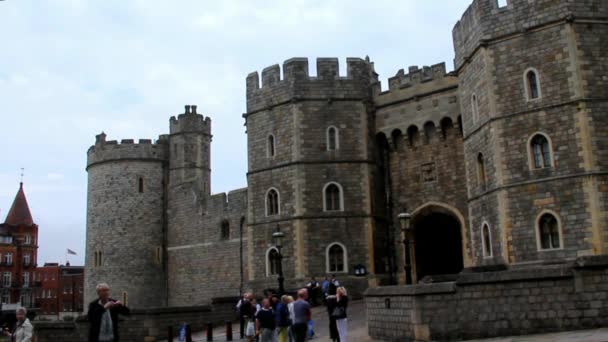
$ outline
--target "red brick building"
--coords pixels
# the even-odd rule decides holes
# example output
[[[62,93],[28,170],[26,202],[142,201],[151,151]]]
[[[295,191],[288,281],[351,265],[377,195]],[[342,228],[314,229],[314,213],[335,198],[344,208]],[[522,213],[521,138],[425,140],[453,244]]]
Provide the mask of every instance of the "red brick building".
[[[20,183],[20,187],[4,222],[0,226],[0,299],[3,304],[12,304],[19,303],[26,307],[34,307],[34,297],[38,284],[34,278],[37,265],[38,235],[38,226],[34,223],[23,188],[23,183]]]
[[[84,266],[59,265],[58,263],[45,263],[43,267],[39,267],[36,272],[36,278],[40,283],[40,287],[37,292],[36,299],[37,306],[39,309],[39,314],[44,316],[55,315],[61,316],[75,312],[83,312],[83,295],[84,273]]]

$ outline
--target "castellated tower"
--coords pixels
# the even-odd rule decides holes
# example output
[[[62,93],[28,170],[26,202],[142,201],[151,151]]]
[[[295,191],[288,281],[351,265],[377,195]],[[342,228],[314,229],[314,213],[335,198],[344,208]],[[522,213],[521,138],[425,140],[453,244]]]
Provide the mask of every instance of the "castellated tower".
[[[453,30],[460,99],[464,130],[464,145],[468,190],[469,211],[475,262],[479,264],[506,263],[510,264],[556,261],[606,253],[608,219],[605,214],[608,207],[606,171],[608,167],[608,147],[607,84],[608,28],[594,19],[608,15],[608,2],[598,0],[572,1],[548,1],[510,0],[507,6],[499,7],[497,0],[475,0]],[[481,232],[488,226],[489,235]]]
[[[106,282],[111,285],[114,298],[125,301],[132,307],[156,307],[165,305],[165,272],[162,254],[164,239],[164,189],[166,175],[164,165],[168,159],[168,138],[163,136],[155,143],[149,140],[141,140],[135,144],[133,140],[107,141],[104,133],[97,136],[95,145],[90,148],[87,155],[88,187],[87,218],[87,236],[85,286],[85,304],[96,298],[95,287],[99,282]]]
[[[283,80],[279,64],[262,70],[260,87],[258,73],[254,72],[247,77],[247,111],[245,115],[248,137],[248,267],[250,283],[254,290],[276,286],[276,271],[272,235],[278,226],[285,234],[282,251],[286,288],[301,286],[304,278],[312,276],[321,277],[328,273],[335,273],[350,287],[367,287],[367,278],[354,278],[354,266],[363,264],[371,275],[375,275],[374,249],[375,223],[372,191],[375,166],[373,151],[374,124],[370,85],[376,78],[371,62],[356,58],[347,58],[347,76],[339,76],[338,60],[333,58],[317,58],[317,77],[309,76],[307,58],[294,58],[283,62]]]

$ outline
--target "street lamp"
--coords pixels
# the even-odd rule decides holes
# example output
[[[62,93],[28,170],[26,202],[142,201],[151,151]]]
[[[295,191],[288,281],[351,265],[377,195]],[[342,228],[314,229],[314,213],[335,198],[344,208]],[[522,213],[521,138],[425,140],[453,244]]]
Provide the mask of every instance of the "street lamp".
[[[410,249],[410,242],[409,238],[410,232],[410,226],[411,214],[406,212],[398,214],[398,218],[404,238],[403,243],[404,244],[405,262],[404,268],[405,272],[405,282],[407,286],[412,284],[411,264]]]
[[[278,252],[278,265],[277,270],[278,276],[279,292],[279,296],[281,296],[285,293],[284,286],[284,277],[282,267],[282,258],[283,258],[281,250],[282,248],[282,239],[284,238],[285,234],[280,230],[280,226],[277,224],[276,230],[272,235],[274,242]]]

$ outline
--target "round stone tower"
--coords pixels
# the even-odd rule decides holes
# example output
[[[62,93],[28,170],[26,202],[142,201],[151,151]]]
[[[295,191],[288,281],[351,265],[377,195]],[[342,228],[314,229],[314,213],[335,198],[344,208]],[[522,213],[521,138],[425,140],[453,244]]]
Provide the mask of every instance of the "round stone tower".
[[[605,20],[608,10],[607,1],[544,1],[510,0],[503,6],[496,0],[475,0],[454,28],[455,66],[459,81],[459,91],[464,131],[464,140],[470,221],[476,264],[557,262],[582,256],[606,253],[606,216],[601,213],[606,204],[605,187],[606,181],[606,144],[599,143],[606,132],[606,70],[605,64],[607,28],[600,19]]]
[[[88,151],[87,169],[88,173],[87,230],[85,286],[85,305],[96,297],[95,289],[96,283],[107,282],[112,288],[112,297],[125,301],[132,308],[158,307],[166,304],[166,284],[163,252],[165,219],[164,214],[165,188],[167,173],[165,166],[168,162],[168,139],[162,136],[155,144],[148,140],[141,140],[135,144],[133,140],[107,141],[104,133],[97,136],[96,143]]]

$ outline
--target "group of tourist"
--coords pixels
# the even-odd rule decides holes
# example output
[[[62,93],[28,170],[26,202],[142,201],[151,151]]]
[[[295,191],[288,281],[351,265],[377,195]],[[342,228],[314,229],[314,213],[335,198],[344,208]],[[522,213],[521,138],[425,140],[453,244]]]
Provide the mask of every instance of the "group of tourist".
[[[248,342],[258,341],[263,342],[302,342],[314,338],[314,334],[311,308],[316,302],[316,290],[321,288],[329,319],[330,339],[334,342],[347,342],[347,314],[348,298],[346,289],[339,286],[339,282],[331,275],[320,286],[313,277],[304,289],[297,290],[297,300],[289,295],[276,296],[274,292],[268,290],[260,305],[252,293],[245,293],[236,305],[241,321],[241,336],[245,336]]]

